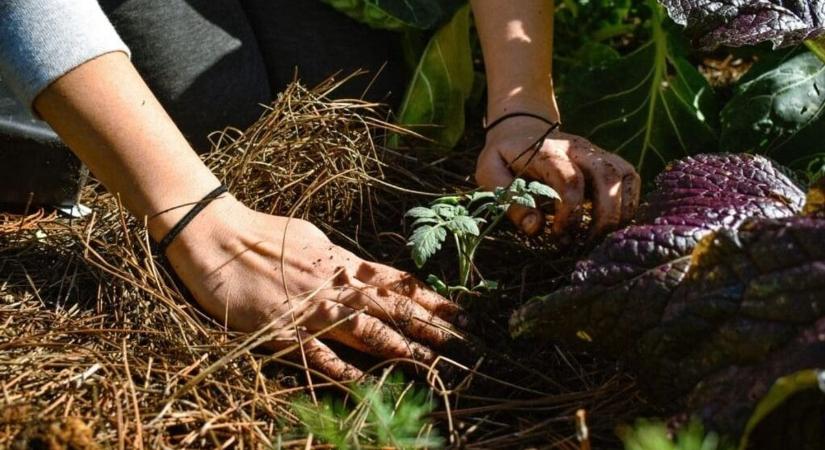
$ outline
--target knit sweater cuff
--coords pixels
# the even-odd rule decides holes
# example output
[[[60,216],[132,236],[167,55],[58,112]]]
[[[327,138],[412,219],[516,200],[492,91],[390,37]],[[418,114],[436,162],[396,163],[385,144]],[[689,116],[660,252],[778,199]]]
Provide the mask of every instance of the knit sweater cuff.
[[[23,103],[31,108],[36,97],[53,82],[74,68],[98,56],[118,50],[129,55],[129,51],[95,0],[0,0],[0,76],[8,87]]]

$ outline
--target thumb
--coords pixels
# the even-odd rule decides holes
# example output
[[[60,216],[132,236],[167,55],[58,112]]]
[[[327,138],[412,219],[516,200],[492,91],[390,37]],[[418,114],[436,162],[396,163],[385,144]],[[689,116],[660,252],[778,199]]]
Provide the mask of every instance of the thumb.
[[[498,187],[506,187],[510,185],[514,179],[514,176],[503,160],[496,154],[492,154],[488,157],[483,153],[478,162],[475,176],[477,184],[484,189],[492,190]],[[544,216],[541,211],[535,208],[530,208],[519,205],[512,204],[507,211],[508,218],[523,232],[528,235],[533,235],[541,231],[544,225]]]

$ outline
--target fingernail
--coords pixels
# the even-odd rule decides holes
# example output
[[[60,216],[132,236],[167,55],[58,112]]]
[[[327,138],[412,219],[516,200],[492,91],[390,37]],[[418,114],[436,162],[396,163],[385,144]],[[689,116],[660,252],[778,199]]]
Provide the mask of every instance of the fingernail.
[[[467,328],[470,323],[470,319],[468,315],[463,313],[459,313],[455,318],[454,322],[457,327],[464,329],[462,328]]]
[[[530,213],[525,215],[520,224],[522,229],[526,232],[531,232],[535,230],[539,223],[539,219],[538,214],[534,213]]]

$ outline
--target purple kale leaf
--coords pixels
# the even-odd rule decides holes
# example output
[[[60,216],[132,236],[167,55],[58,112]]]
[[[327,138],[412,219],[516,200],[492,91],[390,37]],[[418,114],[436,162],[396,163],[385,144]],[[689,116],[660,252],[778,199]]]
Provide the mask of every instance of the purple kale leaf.
[[[813,38],[825,32],[825,0],[793,0],[789,1],[771,0],[660,0],[672,19],[679,24],[686,26],[686,31],[701,48],[710,49],[720,46],[739,46],[755,44],[766,41],[772,41],[775,46],[785,46],[797,44],[806,39]]]
[[[806,197],[793,180],[766,158],[752,155],[701,155],[676,162],[657,178],[656,189],[648,197],[636,224],[612,234],[576,267],[570,285],[528,303],[514,314],[510,327],[515,335],[545,337],[557,342],[592,349],[623,360],[636,369],[651,393],[665,404],[675,405],[693,391],[688,408],[730,432],[741,432],[749,415],[740,412],[753,410],[756,401],[779,376],[811,367],[812,355],[818,355],[821,366],[825,343],[825,229],[825,212],[817,214],[812,209],[825,210],[815,199],[825,197],[825,180],[808,194],[807,215],[800,215]],[[714,400],[715,384],[738,384],[723,400]]]
[[[521,335],[545,335],[550,337],[589,340],[611,354],[622,355],[642,333],[658,323],[669,299],[684,277],[689,266],[691,252],[700,240],[713,231],[722,227],[734,227],[749,217],[777,218],[790,216],[800,211],[805,195],[794,182],[763,157],[751,155],[699,155],[686,158],[670,165],[656,180],[656,188],[644,204],[637,224],[613,233],[584,260],[577,265],[570,285],[545,297],[533,300],[513,316],[512,323],[514,333]]]

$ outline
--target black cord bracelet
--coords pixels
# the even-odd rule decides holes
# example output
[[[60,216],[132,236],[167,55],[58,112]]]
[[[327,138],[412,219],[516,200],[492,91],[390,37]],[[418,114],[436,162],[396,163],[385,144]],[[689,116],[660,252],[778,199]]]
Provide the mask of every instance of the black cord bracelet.
[[[540,115],[528,112],[513,112],[504,115],[498,118],[494,121],[488,125],[484,125],[484,130],[485,134],[501,123],[511,118],[520,117],[529,117],[540,120],[548,125],[556,127],[558,126],[559,122],[555,122],[548,119]]]
[[[158,244],[157,248],[160,255],[165,255],[167,248],[172,242],[189,223],[214,200],[218,198],[221,195],[227,192],[226,186],[221,185],[209,193],[201,200],[195,203],[192,209],[182,218],[176,224],[161,240]]]

